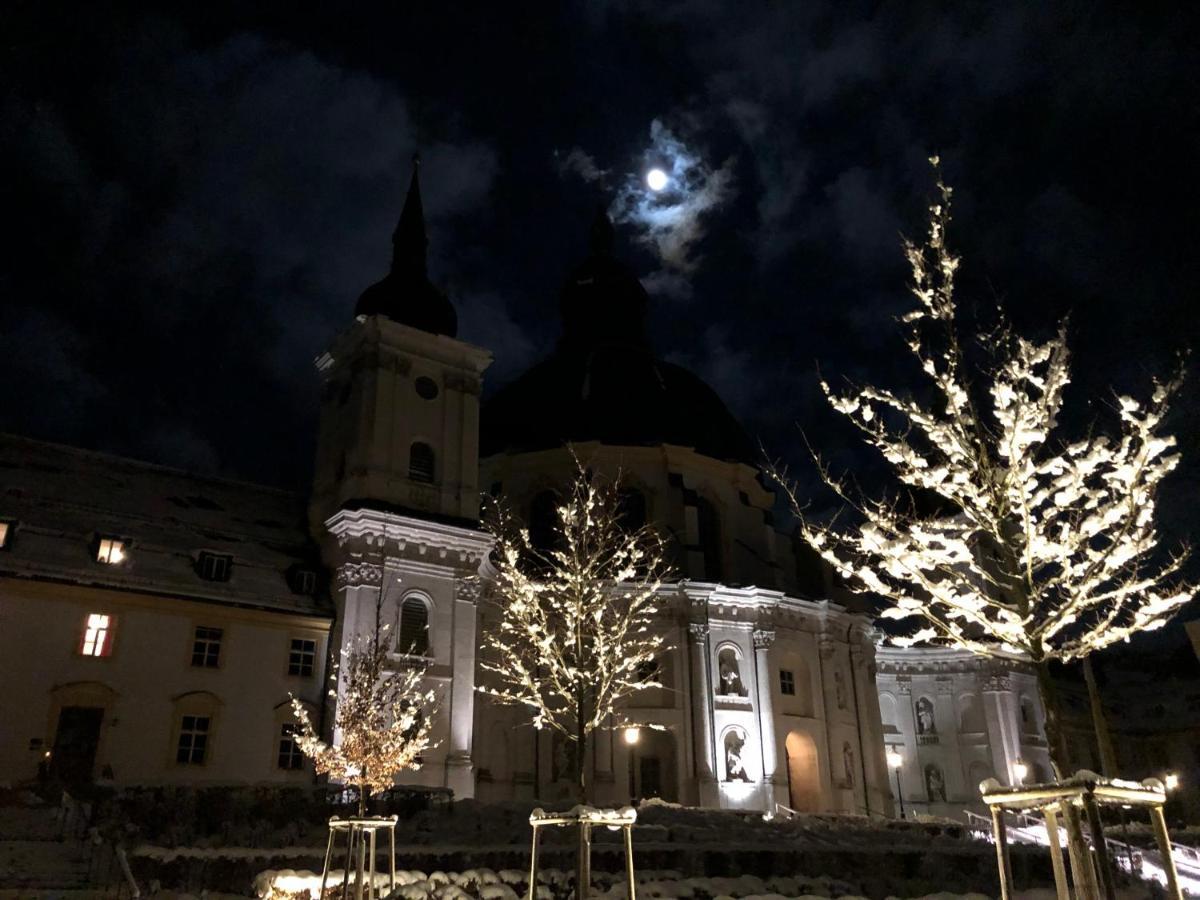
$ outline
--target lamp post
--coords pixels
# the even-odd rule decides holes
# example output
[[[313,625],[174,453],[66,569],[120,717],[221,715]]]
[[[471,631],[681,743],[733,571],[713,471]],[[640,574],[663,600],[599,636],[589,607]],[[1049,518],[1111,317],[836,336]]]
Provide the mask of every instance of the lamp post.
[[[628,748],[628,777],[631,806],[636,804],[636,792],[635,771],[636,747],[640,738],[640,729],[637,725],[624,728],[624,740]]]
[[[900,776],[900,772],[903,762],[903,758],[900,752],[893,748],[888,750],[886,757],[888,765],[894,770],[897,793],[900,809],[900,818],[906,819]]]

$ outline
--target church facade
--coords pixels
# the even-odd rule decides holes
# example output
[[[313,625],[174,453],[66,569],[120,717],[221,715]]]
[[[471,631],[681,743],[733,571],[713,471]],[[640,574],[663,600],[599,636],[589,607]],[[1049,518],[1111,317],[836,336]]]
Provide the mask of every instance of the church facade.
[[[480,636],[495,620],[486,598],[490,538],[479,526],[480,491],[500,496],[526,520],[534,542],[547,539],[559,491],[568,484],[577,458],[599,475],[619,480],[628,516],[654,524],[668,540],[678,581],[664,587],[659,626],[668,639],[657,672],[663,687],[639,693],[624,713],[645,728],[601,731],[587,762],[600,804],[649,797],[710,807],[893,814],[893,789],[884,749],[899,742],[916,759],[930,743],[899,738],[903,717],[892,713],[908,652],[935,669],[938,651],[877,651],[877,631],[771,518],[775,500],[758,469],[759,453],[716,394],[695,375],[658,357],[645,330],[648,297],[635,275],[615,257],[611,223],[599,214],[582,261],[569,275],[559,300],[563,336],[543,361],[481,404],[489,353],[458,339],[456,310],[427,277],[424,221],[416,174],[393,239],[392,270],[364,292],[347,328],[319,360],[320,420],[312,493],[304,498],[16,439],[3,442],[9,465],[25,472],[28,493],[0,497],[0,579],[7,683],[26,683],[28,703],[2,698],[4,721],[21,723],[0,741],[0,780],[81,774],[120,783],[302,780],[307,777],[291,741],[288,695],[301,696],[328,728],[340,686],[323,687],[341,645],[381,621],[390,625],[397,665],[420,665],[439,698],[433,748],[404,780],[486,800],[568,799],[565,747],[529,726],[526,714],[478,693]],[[1023,706],[996,705],[997,735],[1011,735]],[[945,796],[969,801],[970,761]],[[63,456],[51,479],[33,463],[44,454]],[[109,484],[115,470],[123,474],[125,492]]]

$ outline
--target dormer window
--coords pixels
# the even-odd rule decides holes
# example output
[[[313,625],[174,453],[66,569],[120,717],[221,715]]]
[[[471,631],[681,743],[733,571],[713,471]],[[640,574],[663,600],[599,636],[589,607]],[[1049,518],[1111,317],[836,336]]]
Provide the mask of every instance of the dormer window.
[[[315,593],[317,576],[314,570],[296,566],[288,570],[287,579],[289,587],[293,593],[305,596],[311,596]]]
[[[102,564],[115,565],[122,563],[128,556],[128,542],[121,539],[104,537],[98,540],[96,552],[96,561]]]
[[[196,570],[200,577],[207,581],[224,582],[229,580],[232,566],[232,556],[203,551],[199,555],[196,566]]]
[[[9,548],[12,536],[15,530],[15,523],[10,521],[0,520],[0,550]]]

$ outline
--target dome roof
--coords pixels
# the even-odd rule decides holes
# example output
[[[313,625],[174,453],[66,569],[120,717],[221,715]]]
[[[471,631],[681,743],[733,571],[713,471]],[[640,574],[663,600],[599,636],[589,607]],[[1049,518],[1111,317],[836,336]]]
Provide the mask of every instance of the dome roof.
[[[597,441],[609,445],[646,446],[669,444],[691,447],[705,456],[757,465],[760,453],[711,387],[684,368],[655,358],[644,331],[648,296],[635,275],[612,256],[612,225],[602,213],[593,227],[591,253],[571,275],[560,296],[564,333],[554,354],[496,393],[483,407],[481,415],[481,455],[557,448],[569,442]]]
[[[366,289],[360,297],[355,308],[355,315],[382,315],[399,323],[432,333],[454,337],[457,333],[457,317],[455,309],[446,296],[429,281],[426,268],[427,239],[418,177],[419,163],[415,166],[401,216],[393,235],[393,258],[390,273],[380,281]]]

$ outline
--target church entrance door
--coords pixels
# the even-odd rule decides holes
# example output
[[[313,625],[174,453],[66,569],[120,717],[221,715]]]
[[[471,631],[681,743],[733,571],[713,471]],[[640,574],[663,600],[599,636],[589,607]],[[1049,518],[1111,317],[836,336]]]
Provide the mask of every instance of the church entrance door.
[[[821,797],[819,764],[816,746],[811,737],[801,732],[793,731],[787,737],[785,744],[789,789],[790,807],[798,812],[821,812]]]

